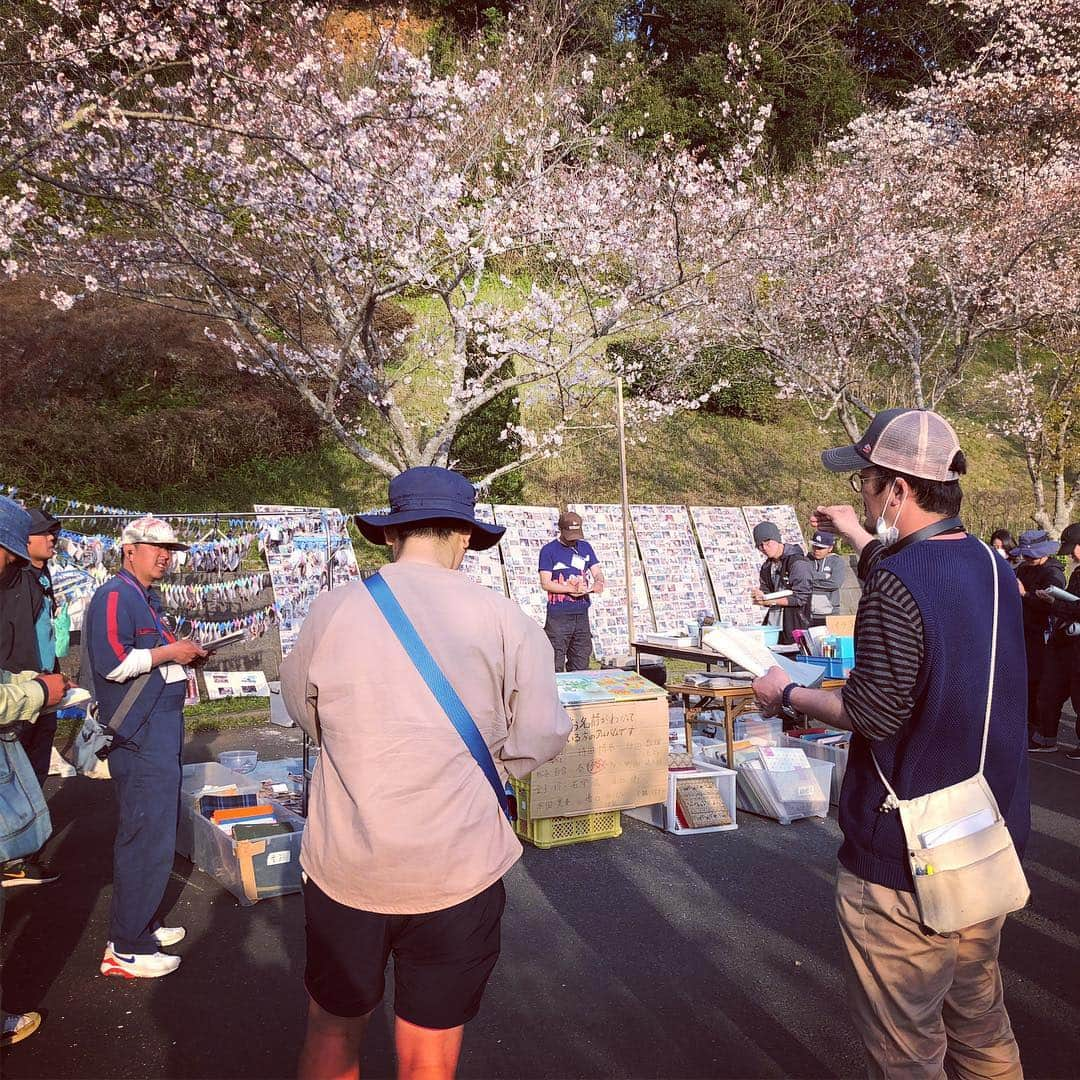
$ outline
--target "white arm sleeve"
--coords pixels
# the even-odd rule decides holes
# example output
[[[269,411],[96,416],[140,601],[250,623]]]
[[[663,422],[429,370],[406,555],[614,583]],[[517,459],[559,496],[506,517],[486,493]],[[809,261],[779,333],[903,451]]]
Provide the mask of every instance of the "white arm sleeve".
[[[106,677],[109,681],[124,682],[146,673],[152,669],[151,649],[132,649],[121,663],[108,673]]]

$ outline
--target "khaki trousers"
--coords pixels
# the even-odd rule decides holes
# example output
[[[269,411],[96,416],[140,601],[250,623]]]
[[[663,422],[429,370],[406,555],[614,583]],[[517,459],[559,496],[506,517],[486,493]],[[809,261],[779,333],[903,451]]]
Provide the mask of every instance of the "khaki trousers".
[[[1003,916],[952,934],[936,934],[922,929],[914,894],[869,883],[840,867],[836,895],[837,912],[848,961],[846,974],[850,1009],[868,1055],[868,1076],[890,1080],[937,1080],[945,1076],[962,1080],[978,1078],[1023,1078],[1020,1056],[1004,1003],[998,956]]]

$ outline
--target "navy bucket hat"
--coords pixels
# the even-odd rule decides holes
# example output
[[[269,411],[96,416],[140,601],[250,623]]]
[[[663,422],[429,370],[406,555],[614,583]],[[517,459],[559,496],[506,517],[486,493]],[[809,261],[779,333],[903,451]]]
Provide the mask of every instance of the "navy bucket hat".
[[[27,545],[31,522],[30,516],[24,508],[14,501],[6,497],[0,496],[0,546],[22,559],[29,561]]]
[[[1012,557],[1039,558],[1058,554],[1059,542],[1049,538],[1048,533],[1044,530],[1028,530],[1021,534],[1016,548],[1008,553]]]
[[[372,543],[383,545],[387,543],[384,531],[386,527],[435,520],[455,520],[471,524],[472,530],[469,546],[471,550],[485,550],[497,544],[506,530],[502,527],[478,520],[475,515],[476,492],[472,484],[458,472],[442,468],[429,466],[411,468],[393,478],[389,484],[390,513],[356,515],[355,520],[360,533]]]

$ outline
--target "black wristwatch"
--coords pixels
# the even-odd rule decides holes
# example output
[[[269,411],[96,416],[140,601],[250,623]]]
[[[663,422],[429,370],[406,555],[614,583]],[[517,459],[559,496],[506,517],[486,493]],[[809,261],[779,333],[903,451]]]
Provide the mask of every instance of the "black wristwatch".
[[[791,694],[794,689],[798,688],[799,684],[795,682],[790,682],[784,689],[782,693],[782,707],[788,710],[792,710],[791,698]]]

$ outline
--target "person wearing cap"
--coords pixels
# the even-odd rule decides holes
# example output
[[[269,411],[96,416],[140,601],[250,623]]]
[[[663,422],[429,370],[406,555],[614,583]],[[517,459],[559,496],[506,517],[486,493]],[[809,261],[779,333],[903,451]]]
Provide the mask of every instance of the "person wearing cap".
[[[130,978],[153,978],[169,974],[179,966],[180,958],[160,951],[185,937],[184,928],[163,926],[158,915],[173,865],[182,767],[183,709],[188,683],[183,666],[205,658],[207,652],[191,640],[177,640],[163,623],[161,597],[155,586],[169,572],[173,551],[186,550],[167,523],[149,515],[129,523],[121,534],[122,568],[93,594],[84,621],[90,671],[101,724],[109,726],[138,679],[141,685],[118,725],[108,760],[119,807],[118,829],[115,843],[109,937],[100,966],[102,975]]]
[[[41,509],[32,508],[28,512],[31,520],[27,546],[29,561],[22,569],[34,619],[35,634],[38,656],[37,669],[43,671],[59,671],[54,623],[56,609],[48,563],[55,551],[56,539],[60,530],[60,521]],[[48,712],[30,730],[24,729],[21,740],[39,783],[44,784],[49,770],[52,749],[57,723],[55,712]]]
[[[588,670],[592,651],[592,640],[589,613],[591,592],[601,594],[605,586],[604,575],[592,546],[583,538],[583,519],[575,512],[565,511],[558,518],[558,537],[542,547],[539,556],[539,580],[547,598],[547,610],[544,630],[552,646],[556,672]]]
[[[1011,567],[965,530],[959,518],[966,461],[954,430],[942,416],[927,410],[891,409],[876,415],[858,443],[823,453],[826,469],[851,473],[851,486],[860,493],[868,531],[874,531],[885,551],[867,575],[856,621],[856,663],[845,686],[837,692],[798,687],[776,666],[754,682],[755,695],[767,714],[788,706],[818,722],[853,731],[838,817],[842,833],[836,896],[853,1020],[864,1044],[872,1075],[935,1079],[943,1075],[1022,1077],[1020,1056],[1004,1002],[998,958],[1003,916],[948,934],[929,933],[922,924],[903,830],[897,811],[883,812],[889,793],[883,775],[898,799],[912,799],[968,780],[979,771],[990,677],[993,689],[983,772],[1021,858],[1030,830],[1025,720],[1026,668],[1020,596]]]
[[[1019,563],[1015,570],[1022,599],[1023,619],[1027,666],[1029,753],[1055,752],[1058,721],[1055,717],[1052,731],[1044,735],[1039,724],[1038,695],[1044,667],[1044,659],[1051,622],[1051,601],[1038,594],[1051,586],[1065,588],[1065,578],[1060,564],[1051,557],[1058,553],[1059,543],[1050,539],[1046,530],[1028,530],[1021,534],[1018,544],[1006,553]]]
[[[811,540],[812,580],[811,626],[824,626],[828,616],[838,614],[840,610],[840,595],[846,571],[844,558],[834,553],[836,538],[832,533],[819,529],[813,533]]]
[[[759,586],[751,591],[753,603],[768,608],[762,625],[782,627],[780,641],[785,644],[794,643],[794,629],[808,629],[811,625],[811,609],[813,593],[813,565],[799,545],[785,544],[777,524],[763,520],[753,527],[754,545],[766,557],[759,571]],[[779,591],[790,591],[791,595],[768,599],[767,595]]]
[[[1043,658],[1043,671],[1038,700],[1038,733],[1042,744],[1056,743],[1062,708],[1066,700],[1070,700],[1076,717],[1075,734],[1080,741],[1080,602],[1055,598],[1043,587],[1036,595],[1049,604],[1051,628]],[[1080,523],[1072,523],[1063,530],[1057,554],[1070,558],[1072,569],[1065,591],[1080,598]],[[1080,760],[1080,748],[1070,748],[1065,756],[1073,760]]]
[[[25,571],[30,564],[30,530],[34,519],[25,509],[6,497],[0,497],[0,670],[12,672],[32,671],[36,672],[53,671],[53,664],[45,666],[39,651],[36,623],[41,601],[39,589]],[[48,771],[51,746],[56,727],[55,711],[36,713],[34,722],[20,724],[19,735],[39,784],[44,784]],[[0,885],[4,888],[44,885],[56,881],[60,876],[36,856],[12,861],[0,866]]]
[[[363,582],[352,582],[317,597],[281,670],[281,694],[289,714],[322,748],[311,782],[308,817],[300,857],[305,874],[307,1031],[298,1069],[302,1079],[359,1075],[360,1047],[367,1020],[384,995],[384,969],[392,953],[395,965],[395,1036],[399,1076],[453,1076],[466,1023],[474,1017],[498,955],[505,895],[502,878],[523,851],[493,787]],[[505,530],[475,517],[475,490],[465,477],[446,469],[420,466],[401,473],[389,483],[390,513],[359,515],[355,522],[367,541],[389,547],[393,558],[378,574],[474,723],[493,760],[498,783],[525,776],[560,752],[570,732],[569,718],[559,703],[550,644],[539,626],[511,601],[458,572],[467,551],[489,549]]]

